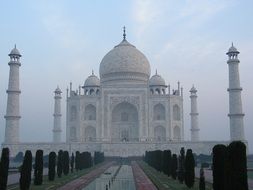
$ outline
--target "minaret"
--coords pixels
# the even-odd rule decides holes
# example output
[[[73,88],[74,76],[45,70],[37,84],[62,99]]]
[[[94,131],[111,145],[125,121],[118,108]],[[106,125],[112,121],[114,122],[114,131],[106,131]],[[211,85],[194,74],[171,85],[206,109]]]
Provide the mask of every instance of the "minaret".
[[[20,117],[19,102],[19,96],[21,92],[19,86],[19,67],[21,66],[20,59],[21,55],[15,45],[14,49],[13,49],[9,55],[10,57],[10,62],[8,63],[9,67],[10,65],[8,90],[6,91],[8,95],[7,102],[7,106],[5,118],[6,119],[5,138],[5,139],[4,143],[9,144],[15,143],[19,143],[19,123],[21,116]]]
[[[54,111],[53,117],[54,115],[54,120],[53,137],[53,141],[54,143],[58,143],[61,142],[61,115],[62,117],[61,110],[61,93],[62,93],[59,87],[58,86],[54,92],[55,93],[54,100],[55,98]]]
[[[197,102],[197,93],[196,95],[197,91],[196,88],[193,86],[190,91],[191,95],[190,94],[191,102],[191,114],[190,112],[191,120],[191,141],[199,141],[199,132],[198,121],[198,117],[199,113],[198,115]]]
[[[239,67],[239,62],[238,55],[240,52],[234,47],[232,42],[232,46],[231,46],[226,54],[228,55],[228,60],[227,62],[229,70],[229,86],[228,90],[229,94],[229,113],[228,115],[230,119],[230,137],[231,141],[237,140],[241,140],[243,141],[245,140],[244,133],[244,124],[243,119],[244,115],[242,109],[241,93],[242,89],[240,86]]]

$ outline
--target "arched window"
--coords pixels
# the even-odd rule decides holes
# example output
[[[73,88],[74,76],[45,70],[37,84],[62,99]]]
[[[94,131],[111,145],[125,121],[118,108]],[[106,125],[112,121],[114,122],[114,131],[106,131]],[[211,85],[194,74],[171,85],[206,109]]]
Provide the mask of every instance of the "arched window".
[[[166,139],[166,129],[162,126],[156,126],[154,130],[154,133],[155,141],[165,141]]]
[[[77,117],[77,110],[76,106],[71,106],[70,120],[71,121],[75,121]]]
[[[96,91],[96,95],[99,95],[100,92],[98,88]]]
[[[153,94],[154,94],[154,90],[152,89],[150,89],[150,93]]]
[[[84,116],[84,120],[96,120],[96,110],[95,106],[94,106],[90,104],[85,107]]]
[[[90,89],[90,95],[93,95],[95,93],[94,89]]]
[[[156,88],[158,89],[155,89],[155,94],[160,94],[160,89]]]
[[[122,112],[121,115],[121,121],[128,121],[128,114],[126,112]]]
[[[70,139],[72,140],[76,140],[76,128],[75,127],[71,127],[70,130]]]
[[[89,126],[85,128],[84,133],[85,141],[95,141],[96,139],[96,131],[95,127]]]
[[[153,112],[153,120],[165,120],[165,108],[162,104],[158,103],[160,104],[156,104],[154,107]]]
[[[180,131],[180,127],[179,126],[175,126],[173,130],[173,140],[178,141],[182,140],[181,139]]]
[[[179,122],[180,118],[180,109],[178,105],[177,104],[173,106],[173,118],[174,120],[178,120]]]

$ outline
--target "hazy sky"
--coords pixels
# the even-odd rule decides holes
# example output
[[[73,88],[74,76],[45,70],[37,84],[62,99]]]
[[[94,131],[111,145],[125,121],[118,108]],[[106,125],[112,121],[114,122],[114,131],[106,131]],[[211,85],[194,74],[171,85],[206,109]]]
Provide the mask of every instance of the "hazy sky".
[[[217,0],[184,0],[180,1],[160,0],[147,1],[143,0],[99,0],[81,1],[73,0],[65,1],[13,0],[11,1],[0,1],[0,143],[4,138],[6,102],[9,68],[8,63],[9,59],[8,54],[16,43],[18,48],[22,55],[20,71],[21,99],[21,117],[20,135],[21,141],[34,141],[39,142],[52,140],[54,91],[58,84],[63,92],[62,108],[63,106],[63,138],[65,139],[65,100],[67,86],[71,80],[75,88],[82,85],[93,69],[96,75],[99,71],[99,65],[104,55],[122,40],[122,28],[125,24],[127,31],[127,40],[134,45],[145,54],[150,62],[152,74],[157,70],[172,87],[176,88],[178,79],[184,87],[185,140],[190,140],[190,107],[189,90],[194,83],[198,91],[199,120],[200,134],[202,140],[229,140],[228,99],[228,70],[226,53],[232,41],[239,51],[241,85],[243,89],[242,93],[243,109],[245,113],[245,130],[246,138],[249,142],[250,151],[253,152],[253,116],[253,74],[252,44],[253,36],[253,1]]]

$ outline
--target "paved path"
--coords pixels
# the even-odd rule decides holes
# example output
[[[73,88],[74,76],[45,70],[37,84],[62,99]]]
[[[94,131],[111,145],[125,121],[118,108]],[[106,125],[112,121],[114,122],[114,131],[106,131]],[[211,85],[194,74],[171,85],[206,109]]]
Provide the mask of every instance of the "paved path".
[[[213,170],[205,169],[204,170],[205,176],[205,180],[211,183],[213,182],[212,171]],[[249,190],[253,190],[253,180],[248,178],[248,184]],[[199,172],[200,168],[195,168],[195,174],[198,179],[199,177]]]
[[[133,162],[131,162],[133,173],[135,181],[136,186],[136,190],[157,190],[157,188],[155,186],[146,175],[140,167],[134,160]]]
[[[57,189],[60,190],[80,190],[86,186],[101,174],[110,167],[116,163],[114,162],[109,162],[94,170],[93,170],[87,174],[75,180],[74,180],[59,188]]]

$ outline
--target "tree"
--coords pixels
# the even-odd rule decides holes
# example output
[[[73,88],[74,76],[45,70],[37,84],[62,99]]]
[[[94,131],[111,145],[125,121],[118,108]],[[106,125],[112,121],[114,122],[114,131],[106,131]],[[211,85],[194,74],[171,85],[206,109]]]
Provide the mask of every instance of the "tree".
[[[162,156],[163,152],[160,150],[156,150],[155,153],[155,167],[157,171],[161,172],[162,170],[162,165],[163,161],[162,160]]]
[[[54,152],[50,152],[49,156],[48,171],[48,177],[49,181],[54,181],[55,177],[55,173],[56,159],[56,153]]]
[[[200,172],[199,186],[199,190],[205,190],[205,180],[204,171],[203,167],[201,167]]]
[[[183,147],[182,147],[180,151],[180,155],[178,159],[178,165],[179,163],[178,168],[178,179],[180,183],[183,183],[184,182],[185,174],[185,167],[184,169],[185,163],[185,151]]]
[[[25,153],[24,160],[23,158],[23,163],[21,167],[20,175],[19,184],[21,190],[29,190],[31,182],[32,163],[32,154],[30,150],[27,150]]]
[[[228,147],[228,157],[229,169],[229,173],[230,179],[227,181],[229,182],[228,187],[227,189],[232,190],[248,190],[247,173],[247,162],[246,151],[246,147],[244,143],[240,141],[235,141],[231,143],[230,143]]]
[[[71,173],[73,173],[74,168],[74,164],[75,158],[74,157],[74,153],[72,153],[70,165],[71,167]]]
[[[175,154],[172,155],[171,168],[171,175],[173,179],[176,179],[177,178],[177,174],[178,164],[177,155]]]
[[[164,150],[163,153],[163,157],[162,161],[163,159],[163,164],[162,168],[164,173],[169,176],[171,175],[171,151],[169,150]]]
[[[195,174],[194,167],[195,169],[195,162],[193,154],[191,149],[188,149],[186,154],[185,161],[185,183],[188,188],[192,188],[194,184]]]
[[[63,152],[61,149],[58,153],[57,164],[57,173],[58,177],[61,177],[63,170],[63,160],[62,162],[63,156]]]
[[[228,177],[227,168],[227,156],[228,158],[227,152],[227,148],[225,145],[219,144],[214,146],[212,152],[213,150],[213,189],[216,190],[228,190],[227,187],[228,182],[227,177]]]
[[[34,185],[41,185],[43,180],[43,150],[37,150],[36,153],[35,161],[34,176]]]
[[[75,167],[76,171],[80,170],[80,152],[78,151],[76,151],[75,162]]]
[[[7,187],[8,174],[9,164],[9,149],[7,148],[3,148],[2,151],[0,166],[0,188],[1,190],[5,190]]]
[[[68,151],[64,151],[63,154],[63,171],[64,175],[68,175],[69,171],[69,155]]]

